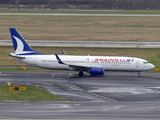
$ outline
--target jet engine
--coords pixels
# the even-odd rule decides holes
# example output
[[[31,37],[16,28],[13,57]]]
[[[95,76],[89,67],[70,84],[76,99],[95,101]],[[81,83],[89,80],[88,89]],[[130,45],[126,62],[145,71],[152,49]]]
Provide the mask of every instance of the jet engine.
[[[89,73],[91,74],[95,74],[100,75],[104,74],[105,70],[104,68],[100,67],[92,67],[94,68],[90,68]]]

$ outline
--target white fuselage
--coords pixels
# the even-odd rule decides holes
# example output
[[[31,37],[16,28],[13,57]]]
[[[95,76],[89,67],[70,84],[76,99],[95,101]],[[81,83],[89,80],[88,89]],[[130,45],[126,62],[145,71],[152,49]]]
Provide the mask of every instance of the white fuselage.
[[[66,70],[70,69],[73,70],[73,69],[69,67],[70,63],[72,65],[78,65],[90,67],[102,67],[106,70],[104,71],[133,71],[137,72],[146,71],[154,68],[155,66],[147,61],[143,59],[138,58],[130,57],[104,56],[81,56],[63,55],[59,55],[59,56],[63,62],[67,64],[67,65],[58,63],[56,58],[55,55],[27,55],[26,54],[25,59],[17,58],[14,59],[16,60],[26,64],[33,66],[47,69],[60,70]],[[74,70],[79,71],[79,69],[74,69]]]

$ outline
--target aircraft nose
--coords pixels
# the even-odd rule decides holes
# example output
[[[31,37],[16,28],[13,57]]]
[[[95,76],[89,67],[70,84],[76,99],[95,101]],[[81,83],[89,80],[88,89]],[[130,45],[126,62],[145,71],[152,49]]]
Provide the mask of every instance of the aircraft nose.
[[[150,64],[150,68],[153,69],[156,67],[152,64]]]

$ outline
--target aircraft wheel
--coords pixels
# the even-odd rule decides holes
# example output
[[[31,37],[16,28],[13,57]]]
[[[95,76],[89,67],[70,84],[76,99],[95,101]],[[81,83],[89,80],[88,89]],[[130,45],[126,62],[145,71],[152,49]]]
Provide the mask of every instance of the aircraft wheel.
[[[78,75],[80,76],[78,77],[82,77],[83,75],[83,71],[80,71]]]
[[[141,73],[138,73],[138,77],[141,77]]]

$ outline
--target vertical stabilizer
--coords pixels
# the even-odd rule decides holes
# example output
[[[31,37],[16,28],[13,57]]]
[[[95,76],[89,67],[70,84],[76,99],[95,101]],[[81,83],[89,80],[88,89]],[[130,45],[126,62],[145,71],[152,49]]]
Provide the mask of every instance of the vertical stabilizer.
[[[25,40],[19,32],[14,28],[10,28],[10,32],[14,48],[15,54],[18,55],[39,55],[44,53],[40,53],[33,50],[30,46]]]

